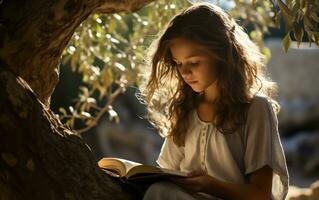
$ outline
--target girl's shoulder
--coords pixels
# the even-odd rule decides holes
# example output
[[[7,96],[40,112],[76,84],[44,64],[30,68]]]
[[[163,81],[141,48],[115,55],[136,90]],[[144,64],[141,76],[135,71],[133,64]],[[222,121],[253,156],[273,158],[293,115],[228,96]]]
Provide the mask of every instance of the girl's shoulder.
[[[254,124],[259,123],[267,123],[268,121],[272,121],[277,118],[276,109],[276,104],[270,97],[263,95],[259,94],[254,96],[250,104],[247,115],[246,125]]]
[[[272,107],[272,101],[268,96],[261,94],[256,94],[252,99],[252,100],[249,107],[249,113],[255,112],[259,112],[263,110],[266,110]]]

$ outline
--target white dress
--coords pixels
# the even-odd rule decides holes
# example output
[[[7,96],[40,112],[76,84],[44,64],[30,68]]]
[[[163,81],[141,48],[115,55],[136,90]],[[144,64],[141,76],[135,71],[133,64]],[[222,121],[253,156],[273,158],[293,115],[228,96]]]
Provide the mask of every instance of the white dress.
[[[243,184],[248,183],[248,179],[246,175],[268,165],[273,169],[272,192],[272,200],[284,200],[288,192],[289,178],[284,154],[278,131],[278,122],[277,117],[272,108],[271,104],[266,97],[258,95],[254,97],[248,112],[246,124],[239,130],[231,134],[222,134],[210,123],[204,122],[200,120],[196,111],[192,111],[192,118],[189,130],[187,131],[184,147],[179,147],[174,144],[171,137],[166,137],[159,156],[157,162],[161,167],[166,168],[189,172],[197,170],[204,170],[211,176],[225,182]],[[219,199],[203,193],[191,194],[173,183],[165,182],[158,182],[151,185],[146,192],[143,199],[146,200],[155,200],[160,199],[171,200],[186,199],[184,200],[211,199]]]

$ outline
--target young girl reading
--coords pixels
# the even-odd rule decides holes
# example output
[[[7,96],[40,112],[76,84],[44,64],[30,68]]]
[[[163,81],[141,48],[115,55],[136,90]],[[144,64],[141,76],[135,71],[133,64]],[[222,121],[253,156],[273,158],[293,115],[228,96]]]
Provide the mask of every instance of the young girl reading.
[[[166,29],[154,44],[154,50],[151,54],[151,70],[145,81],[145,85],[142,90],[150,115],[151,120],[165,138],[157,163],[162,167],[182,171],[190,174],[187,178],[177,178],[152,184],[145,193],[144,200],[171,199],[207,199],[264,200],[269,199],[284,200],[288,190],[288,173],[285,159],[278,131],[278,123],[276,115],[280,107],[273,98],[276,89],[275,85],[265,74],[262,54],[239,25],[226,13],[220,8],[211,4],[201,3],[193,5],[176,16],[170,21]]]

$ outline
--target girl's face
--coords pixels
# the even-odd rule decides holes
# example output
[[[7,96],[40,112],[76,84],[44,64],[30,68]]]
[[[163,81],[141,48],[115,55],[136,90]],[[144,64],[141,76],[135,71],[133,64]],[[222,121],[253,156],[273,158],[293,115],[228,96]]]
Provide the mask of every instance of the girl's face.
[[[178,38],[171,40],[170,49],[173,59],[177,66],[180,74],[185,82],[196,92],[201,92],[206,90],[210,87],[215,89],[217,87],[212,87],[212,85],[216,85],[217,76],[216,72],[217,64],[218,63],[212,52],[208,50],[208,48],[204,46],[190,40],[182,38]]]

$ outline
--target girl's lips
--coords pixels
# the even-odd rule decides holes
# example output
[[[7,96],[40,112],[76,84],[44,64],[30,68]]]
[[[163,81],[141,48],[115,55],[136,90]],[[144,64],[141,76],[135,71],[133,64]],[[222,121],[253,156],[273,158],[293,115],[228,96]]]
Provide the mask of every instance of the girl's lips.
[[[188,84],[193,84],[197,83],[197,81],[187,81]]]

